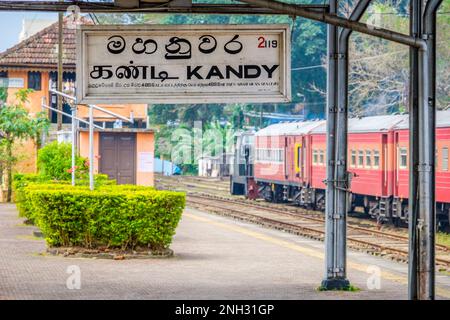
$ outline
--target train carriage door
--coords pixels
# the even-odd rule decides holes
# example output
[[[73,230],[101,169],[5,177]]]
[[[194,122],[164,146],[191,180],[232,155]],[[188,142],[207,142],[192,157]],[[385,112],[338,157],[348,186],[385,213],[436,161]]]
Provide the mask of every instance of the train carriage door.
[[[393,189],[392,191],[394,196],[398,196],[399,192],[399,172],[400,154],[399,137],[399,133],[395,131],[394,136],[394,153],[393,151],[394,157],[394,170],[393,185]]]
[[[301,179],[303,178],[303,158],[304,153],[302,147],[302,142],[296,142],[294,146],[294,151],[295,157],[294,161],[295,165],[295,176]]]
[[[306,149],[306,145],[305,136],[302,136],[302,142],[300,147],[301,153],[300,161],[301,167],[300,166],[301,173],[300,171],[302,180],[303,182],[306,178],[307,170],[306,172],[307,164],[307,159],[306,154],[307,156]]]
[[[284,140],[284,149],[283,151],[284,157],[283,161],[284,165],[284,171],[285,179],[288,179],[288,175],[289,171],[288,162],[289,157],[288,148],[288,137],[285,137]]]

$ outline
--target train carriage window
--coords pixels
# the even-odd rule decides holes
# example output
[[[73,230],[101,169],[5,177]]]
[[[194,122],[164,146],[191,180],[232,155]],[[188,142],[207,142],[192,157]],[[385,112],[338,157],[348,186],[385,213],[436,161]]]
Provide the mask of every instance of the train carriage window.
[[[401,147],[399,150],[399,167],[402,169],[406,169],[407,167],[407,149],[405,147]]]
[[[351,167],[354,167],[352,168],[356,167],[356,150],[351,150]]]
[[[448,171],[449,159],[449,152],[448,147],[444,147],[443,149],[442,147],[442,171]]]
[[[371,150],[366,150],[365,154],[366,158],[366,168],[371,168],[372,164],[372,154]]]
[[[320,150],[319,157],[320,164],[323,165],[325,164],[324,155],[324,151],[322,150]]]
[[[360,150],[358,152],[358,167],[360,167],[360,168],[364,166],[364,151]]]
[[[313,164],[316,165],[318,164],[318,150],[314,149],[313,152]]]
[[[373,168],[379,168],[379,164],[380,158],[379,151],[377,150],[373,150]]]

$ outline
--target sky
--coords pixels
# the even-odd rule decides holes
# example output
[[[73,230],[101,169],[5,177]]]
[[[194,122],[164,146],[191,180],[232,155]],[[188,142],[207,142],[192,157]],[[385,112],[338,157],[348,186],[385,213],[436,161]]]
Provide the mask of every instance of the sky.
[[[20,32],[22,28],[22,20],[25,19],[33,20],[34,19],[40,20],[41,19],[53,19],[56,21],[57,17],[57,13],[26,12],[8,12],[2,11],[0,14],[0,52],[2,52],[9,48],[18,43],[18,39]]]

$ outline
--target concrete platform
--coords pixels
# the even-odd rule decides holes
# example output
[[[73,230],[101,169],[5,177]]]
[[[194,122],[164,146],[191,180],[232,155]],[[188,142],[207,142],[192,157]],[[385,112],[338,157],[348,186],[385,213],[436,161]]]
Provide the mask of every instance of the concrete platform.
[[[357,252],[350,251],[348,255],[349,278],[352,284],[361,290],[356,292],[321,292],[317,290],[323,275],[323,244],[319,242],[209,214],[190,209],[186,209],[171,248],[175,251],[175,257],[169,259],[127,260],[122,261],[56,257],[38,255],[46,250],[44,240],[32,237],[34,227],[23,225],[13,205],[1,204],[0,209],[0,299],[407,299],[407,265]],[[70,275],[66,272],[71,265],[81,271],[81,289],[68,289],[66,283]],[[437,274],[439,298],[450,299],[450,277]],[[381,272],[378,290],[376,275]]]

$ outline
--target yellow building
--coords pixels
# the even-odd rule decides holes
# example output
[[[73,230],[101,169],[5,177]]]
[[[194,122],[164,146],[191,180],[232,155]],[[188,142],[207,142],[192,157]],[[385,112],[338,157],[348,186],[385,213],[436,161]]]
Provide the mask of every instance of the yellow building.
[[[129,118],[131,113],[135,121],[131,123],[124,122],[118,123],[115,118],[99,111],[94,112],[95,123],[107,128],[95,132],[95,154],[94,169],[96,173],[106,173],[112,178],[117,179],[119,183],[134,183],[144,185],[153,185],[153,170],[152,166],[154,150],[154,134],[152,130],[147,128],[147,105],[143,104],[100,106]],[[8,78],[8,103],[12,103],[16,93],[19,89],[28,88],[35,90],[29,95],[29,101],[25,106],[32,115],[43,110],[41,105],[44,98],[47,105],[57,108],[57,97],[48,90],[57,88],[57,54],[58,24],[55,23],[0,54],[0,78]],[[63,91],[69,94],[74,95],[76,74],[75,73],[76,32],[65,19],[63,34]],[[17,172],[31,173],[36,172],[36,147],[32,141],[25,141],[16,148],[18,154],[23,155],[15,168]],[[78,139],[78,148],[80,155],[88,157],[88,135],[87,128],[80,125]],[[57,116],[56,112],[48,110],[48,115],[51,122],[51,132],[46,142],[56,139],[56,128]],[[78,117],[88,119],[88,107],[79,105],[78,110]],[[63,116],[63,130],[70,130],[71,117]],[[64,112],[70,113],[70,104],[64,103],[63,108]],[[86,19],[83,23],[90,23]]]

